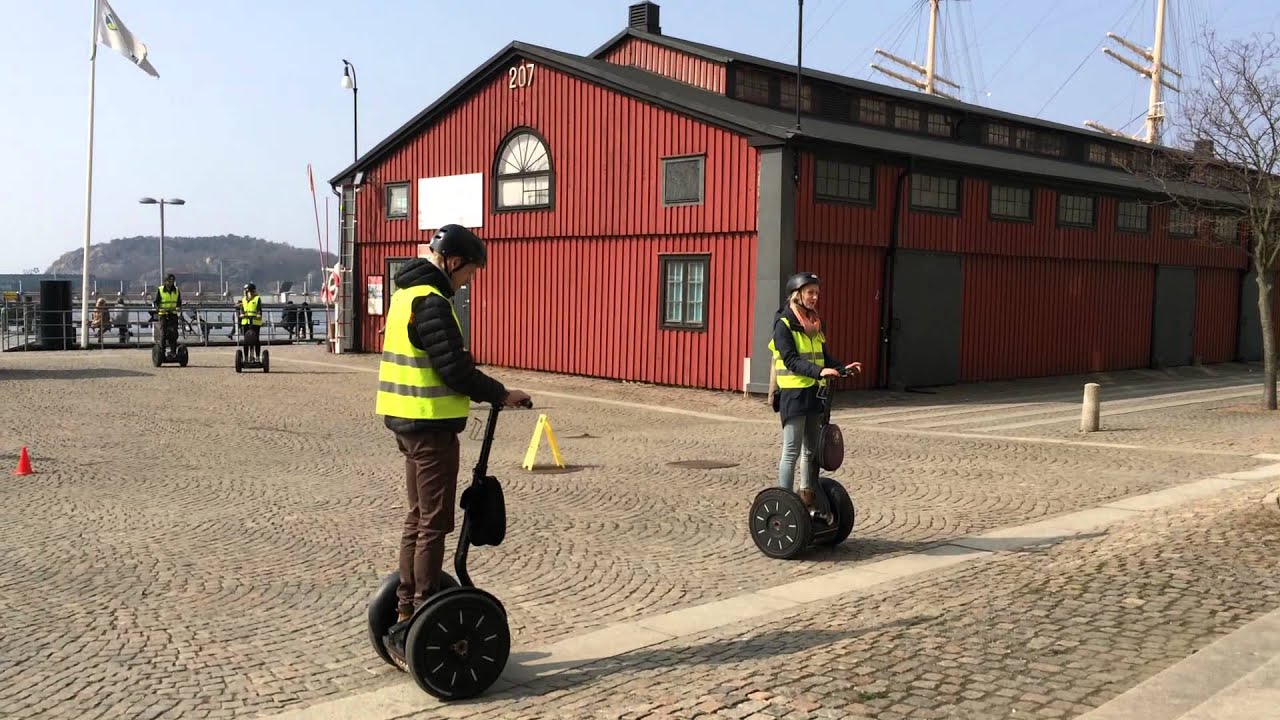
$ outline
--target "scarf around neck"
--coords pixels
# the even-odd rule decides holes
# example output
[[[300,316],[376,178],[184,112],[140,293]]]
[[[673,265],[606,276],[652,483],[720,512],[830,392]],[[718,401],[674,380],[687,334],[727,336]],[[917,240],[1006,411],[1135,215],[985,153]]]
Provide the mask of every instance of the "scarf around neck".
[[[808,337],[813,338],[821,329],[821,321],[817,311],[811,311],[801,305],[793,303],[791,307],[793,312],[800,323],[803,330]]]

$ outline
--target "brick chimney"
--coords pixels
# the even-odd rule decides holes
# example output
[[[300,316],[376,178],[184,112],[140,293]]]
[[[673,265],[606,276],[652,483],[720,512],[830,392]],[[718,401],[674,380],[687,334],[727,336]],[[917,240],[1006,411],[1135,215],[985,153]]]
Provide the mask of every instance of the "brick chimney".
[[[1198,158],[1205,159],[1214,157],[1215,153],[1215,148],[1213,140],[1209,139],[1194,140],[1193,147],[1193,155]]]
[[[659,23],[659,6],[652,2],[641,2],[629,6],[628,27],[652,34],[661,34],[661,29]]]

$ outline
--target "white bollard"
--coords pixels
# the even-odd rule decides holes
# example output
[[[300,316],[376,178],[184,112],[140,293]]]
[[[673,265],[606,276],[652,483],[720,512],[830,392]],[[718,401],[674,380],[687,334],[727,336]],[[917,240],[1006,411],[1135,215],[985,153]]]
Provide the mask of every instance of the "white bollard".
[[[1100,385],[1096,383],[1089,383],[1085,385],[1081,420],[1081,432],[1095,432],[1099,429],[1100,415],[1100,406],[1099,397]]]

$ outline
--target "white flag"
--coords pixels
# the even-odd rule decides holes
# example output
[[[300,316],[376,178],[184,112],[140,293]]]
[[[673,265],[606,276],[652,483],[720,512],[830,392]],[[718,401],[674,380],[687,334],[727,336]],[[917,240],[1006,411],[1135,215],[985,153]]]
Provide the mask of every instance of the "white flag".
[[[158,74],[147,58],[148,51],[146,45],[136,39],[122,22],[106,0],[99,0],[99,8],[97,22],[97,38],[99,42],[117,51],[150,75],[159,78]]]

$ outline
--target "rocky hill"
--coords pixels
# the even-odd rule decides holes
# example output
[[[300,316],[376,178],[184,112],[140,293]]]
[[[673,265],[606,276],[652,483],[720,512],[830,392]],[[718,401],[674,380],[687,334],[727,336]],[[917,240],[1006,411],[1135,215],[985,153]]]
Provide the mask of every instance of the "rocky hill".
[[[309,273],[311,278],[310,286],[313,292],[322,284],[321,257],[318,251],[246,236],[225,235],[210,237],[165,236],[165,269],[175,274],[184,286],[199,281],[210,287],[216,287],[220,275],[234,290],[248,282],[253,281],[261,291],[274,292],[277,283],[293,283],[296,291],[301,290]],[[156,235],[113,239],[109,243],[91,245],[89,271],[101,284],[122,281],[130,288],[146,284],[153,288],[161,278],[159,264],[159,239]],[[45,272],[79,276],[82,266],[83,250],[76,250],[63,254]],[[324,264],[330,268],[337,260],[330,252],[324,259]]]

